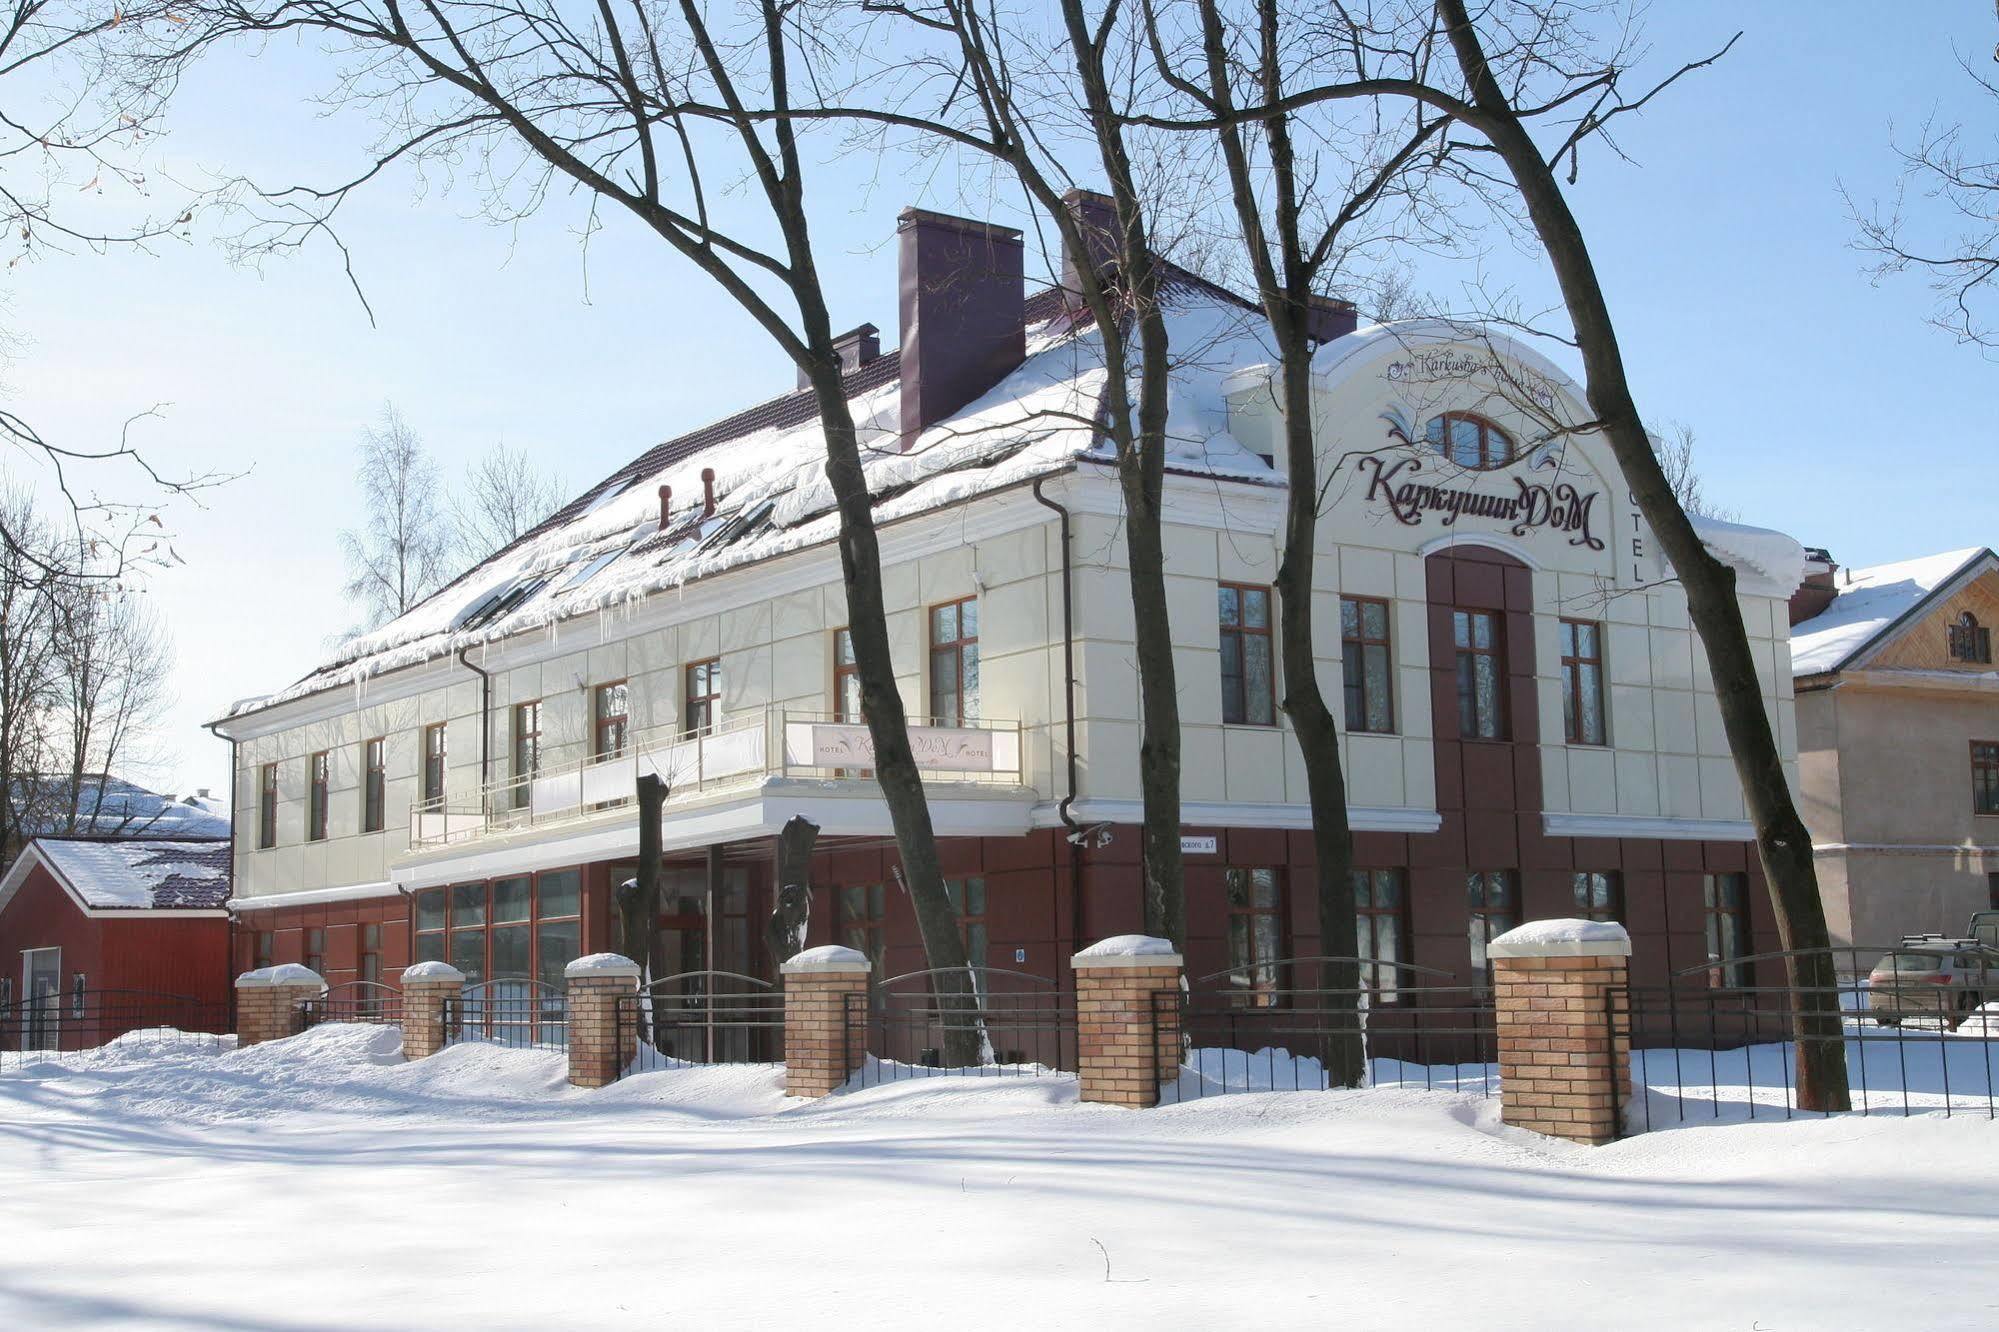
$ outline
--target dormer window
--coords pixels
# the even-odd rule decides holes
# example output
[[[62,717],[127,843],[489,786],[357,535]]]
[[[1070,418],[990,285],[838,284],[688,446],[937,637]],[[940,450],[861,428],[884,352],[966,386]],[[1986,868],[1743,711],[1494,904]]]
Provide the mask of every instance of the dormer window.
[[[1505,466],[1515,459],[1516,445],[1507,433],[1483,417],[1468,413],[1448,412],[1430,419],[1425,430],[1425,438],[1431,446],[1456,465],[1471,470],[1491,470]]]
[[[1982,626],[1974,614],[1968,611],[1961,614],[1956,621],[1948,625],[1948,652],[1951,659],[1976,664],[1990,664],[1992,660],[1991,631],[1989,627]]]

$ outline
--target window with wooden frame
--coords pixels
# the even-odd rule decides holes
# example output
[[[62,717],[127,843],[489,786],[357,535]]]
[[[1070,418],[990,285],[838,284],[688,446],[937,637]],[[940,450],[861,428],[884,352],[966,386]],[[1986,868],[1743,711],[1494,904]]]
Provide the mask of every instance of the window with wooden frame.
[[[1351,877],[1356,909],[1356,956],[1385,965],[1360,967],[1359,983],[1372,991],[1376,1002],[1396,1002],[1399,998],[1399,970],[1395,964],[1408,964],[1405,917],[1406,899],[1402,870],[1394,869],[1352,870]]]
[[[1999,815],[1999,742],[1987,741],[1972,741],[1970,747],[1974,813],[1978,815]]]
[[[422,797],[426,804],[435,804],[442,801],[444,795],[447,755],[447,737],[445,723],[434,723],[423,729],[423,764]]]
[[[1471,413],[1448,412],[1429,419],[1425,432],[1426,441],[1439,453],[1456,465],[1471,470],[1490,470],[1506,466],[1514,460],[1516,453],[1514,441],[1507,433],[1485,418]]]
[[[1621,923],[1625,917],[1621,875],[1615,872],[1577,871],[1572,874],[1573,911],[1577,918],[1598,921]]]
[[[976,968],[987,967],[989,939],[986,917],[987,907],[986,886],[982,876],[956,880],[946,880],[944,885],[947,897],[956,913],[969,965]]]
[[[1505,673],[1501,629],[1497,612],[1461,609],[1452,611],[1456,669],[1460,739],[1506,739],[1507,721],[1504,699]]]
[[[1496,937],[1515,927],[1519,922],[1518,897],[1512,871],[1471,871],[1467,876],[1468,935],[1470,958],[1473,967],[1482,973],[1488,966],[1487,945]]]
[[[1222,719],[1226,724],[1275,725],[1275,680],[1270,589],[1222,582],[1218,586]]]
[[[1705,929],[1710,985],[1719,988],[1739,987],[1748,984],[1750,969],[1739,960],[1751,954],[1748,908],[1748,879],[1742,872],[1703,875]]]
[[[385,822],[385,738],[378,737],[363,742],[362,783],[362,832],[369,833],[384,831]]]
[[[330,755],[326,750],[311,754],[308,760],[308,802],[307,841],[323,841],[328,836],[328,801],[330,777]]]
[[[1966,610],[1947,627],[1948,654],[1952,659],[1977,664],[1988,664],[1992,663],[1991,629],[1982,625],[1974,614]]]
[[[580,954],[581,871],[570,868],[424,890],[416,894],[414,928],[416,960],[443,960],[465,973],[468,985],[492,979],[534,979],[561,990],[567,964]]]
[[[722,666],[719,657],[688,664],[685,670],[684,730],[689,733],[712,731],[721,720]]]
[[[382,976],[382,927],[380,923],[364,923],[359,928],[358,980],[380,984]]]
[[[271,967],[274,963],[275,941],[275,932],[270,930],[258,931],[253,937],[252,969],[262,969]]]
[[[593,717],[594,721],[594,757],[601,759],[619,756],[625,752],[629,738],[629,686],[627,681],[616,681],[597,686],[594,693]]]
[[[515,705],[512,712],[512,806],[517,809],[527,808],[531,805],[532,785],[541,768],[542,743],[541,701],[537,699]]]
[[[833,636],[833,713],[836,721],[850,723],[862,721],[860,684],[850,631],[846,628],[835,629]]]
[[[1229,981],[1236,1002],[1255,1007],[1269,1007],[1277,1005],[1283,942],[1283,906],[1281,880],[1275,868],[1231,868],[1225,871],[1224,886],[1228,913]]]
[[[1391,733],[1395,730],[1392,696],[1393,662],[1390,641],[1390,602],[1376,598],[1345,597],[1341,598],[1342,664],[1347,729],[1351,732]]]
[[[837,925],[842,944],[865,954],[878,975],[885,948],[885,885],[875,884],[843,886],[837,893]]]
[[[1597,622],[1564,619],[1559,622],[1560,663],[1564,718],[1565,741],[1572,745],[1603,745],[1607,743],[1604,701],[1602,630]]]
[[[277,845],[278,783],[278,763],[262,764],[260,772],[258,805],[259,825],[258,845],[260,849],[270,849]]]
[[[931,607],[929,619],[930,657],[930,712],[935,725],[956,727],[979,717],[980,678],[978,601],[973,597]]]
[[[325,930],[321,927],[308,927],[303,930],[303,957],[305,966],[322,977],[325,975]]]

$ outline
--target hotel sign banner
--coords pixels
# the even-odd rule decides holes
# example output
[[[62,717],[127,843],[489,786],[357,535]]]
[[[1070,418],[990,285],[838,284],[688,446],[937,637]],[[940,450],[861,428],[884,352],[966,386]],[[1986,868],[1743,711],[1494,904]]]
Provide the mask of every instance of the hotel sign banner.
[[[1392,515],[1405,526],[1416,526],[1437,515],[1441,526],[1450,527],[1463,515],[1493,519],[1507,525],[1512,536],[1521,537],[1534,530],[1547,529],[1568,533],[1570,545],[1602,552],[1606,543],[1594,531],[1595,512],[1602,492],[1582,492],[1568,482],[1541,483],[1515,476],[1516,494],[1490,494],[1463,487],[1438,485],[1414,479],[1423,471],[1423,461],[1412,456],[1391,461],[1376,454],[1360,457],[1356,465],[1367,482],[1366,501],[1384,503]]]
[[[995,771],[994,731],[980,729],[911,726],[908,733],[917,766],[924,770],[987,773]],[[810,723],[811,735],[810,766],[834,768],[873,768],[875,756],[872,738],[866,725],[842,723]]]

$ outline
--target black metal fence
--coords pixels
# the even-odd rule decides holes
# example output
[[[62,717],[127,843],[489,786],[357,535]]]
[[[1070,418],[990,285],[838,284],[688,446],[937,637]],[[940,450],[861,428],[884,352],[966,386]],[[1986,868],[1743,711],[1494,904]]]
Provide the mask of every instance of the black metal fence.
[[[1633,1094],[1625,1125],[1630,1132],[1688,1124],[1793,1118],[1830,1111],[1802,1108],[1797,1091],[1795,1021],[1812,1010],[1814,996],[1836,1006],[1853,1112],[1864,1115],[1933,1113],[1994,1117],[1999,1107],[1999,951],[1924,941],[1912,944],[1831,949],[1837,981],[1822,986],[1733,983],[1773,971],[1751,969],[1755,963],[1784,963],[1807,954],[1797,951],[1757,955],[1727,970],[1703,965],[1680,971],[1666,987],[1634,987],[1612,1001],[1627,1006],[1632,1045]]]
[[[0,1008],[0,1071],[45,1063],[77,1063],[115,1042],[119,1050],[147,1053],[218,1051],[229,1046],[234,1016],[228,1003],[202,1001],[186,996],[134,990],[89,990],[39,996]]]
[[[1155,994],[1154,1032],[1178,1022],[1183,1052],[1180,1066],[1158,1068],[1163,1104],[1243,1092],[1325,1090],[1335,1085],[1332,1072],[1345,1064],[1341,1049],[1359,1035],[1367,1085],[1496,1094],[1498,1087],[1493,996],[1489,986],[1459,984],[1453,974],[1432,968],[1357,958],[1307,957],[1227,970],[1194,979],[1184,993],[1164,991]],[[1354,986],[1330,987],[1316,983],[1325,967],[1360,978]]]
[[[492,1043],[511,1048],[566,1048],[568,1036],[568,1013],[565,989],[528,978],[501,978],[465,987],[459,995],[445,1000],[442,1017],[448,1042],[475,1041]]]
[[[635,1060],[622,1072],[642,1072],[693,1064],[781,1064],[783,1057],[784,1004],[782,991],[768,981],[738,973],[710,970],[681,973],[660,979],[618,1000],[616,1015],[622,1048],[636,1050]]]
[[[1041,1077],[1077,1069],[1078,1035],[1076,1006],[1050,978],[1002,968],[972,967],[961,973],[925,970],[892,977],[848,998],[847,1040],[865,1040],[865,1050],[849,1050],[849,1066],[858,1066],[850,1086],[863,1087],[915,1077]],[[942,991],[936,982],[942,976],[962,977],[970,974],[970,993]],[[954,1057],[953,1044],[964,1046],[967,1057]]]
[[[297,1006],[295,1030],[302,1031],[326,1022],[399,1025],[402,1018],[402,994],[400,990],[379,982],[354,981],[331,987],[321,998],[304,1001]]]

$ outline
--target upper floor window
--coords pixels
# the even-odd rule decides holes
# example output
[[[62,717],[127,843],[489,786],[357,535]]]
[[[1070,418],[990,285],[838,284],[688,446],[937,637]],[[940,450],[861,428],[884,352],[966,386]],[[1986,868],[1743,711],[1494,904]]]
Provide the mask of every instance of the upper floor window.
[[[1747,875],[1740,873],[1706,874],[1703,879],[1706,944],[1711,969],[1709,973],[1710,984],[1719,987],[1738,987],[1748,983],[1748,967],[1739,960],[1750,955]]]
[[[1342,597],[1341,606],[1342,652],[1346,722],[1349,731],[1387,733],[1394,729],[1391,683],[1392,673],[1389,632],[1389,603],[1379,599]]]
[[[1594,921],[1621,922],[1623,918],[1623,903],[1621,875],[1610,872],[1577,871],[1571,876],[1575,916]]]
[[[530,805],[532,781],[539,773],[541,762],[541,700],[534,700],[515,705],[513,712],[512,758],[514,783],[513,802],[514,808],[526,808]]]
[[[328,834],[328,792],[330,777],[330,755],[326,750],[312,754],[308,761],[309,784],[307,838],[311,841],[324,840]]]
[[[705,732],[713,729],[721,721],[722,666],[719,657],[689,664],[685,669],[685,730],[689,732]]]
[[[601,759],[617,756],[625,752],[629,736],[629,687],[627,682],[619,681],[598,686],[595,692],[594,709],[594,756]]]
[[[1467,898],[1469,914],[1469,946],[1471,963],[1475,969],[1482,971],[1488,966],[1487,947],[1491,940],[1519,924],[1518,901],[1513,874],[1509,871],[1474,871],[1467,875]]]
[[[1224,583],[1218,585],[1222,703],[1222,718],[1225,723],[1271,725],[1275,722],[1273,651],[1270,610],[1270,589]]]
[[[930,711],[935,725],[954,726],[979,718],[979,637],[978,604],[975,597],[931,607],[930,616]]]
[[[834,677],[833,699],[835,720],[842,722],[857,722],[861,721],[860,684],[850,630],[843,628],[834,631],[833,673]]]
[[[1259,1007],[1275,1006],[1279,984],[1278,963],[1281,959],[1283,928],[1281,885],[1275,868],[1233,869],[1226,870],[1225,885],[1229,918],[1229,982],[1243,1002]]]
[[[1974,741],[1971,745],[1971,755],[1974,813],[1982,815],[1999,815],[1999,742],[1984,742]]]
[[[1505,671],[1498,614],[1489,611],[1454,610],[1453,619],[1460,738],[1503,739],[1507,736],[1504,696]]]
[[[378,737],[363,742],[362,832],[378,832],[383,830],[385,823],[385,739]]]
[[[277,838],[278,764],[268,763],[261,767],[258,804],[259,818],[259,848],[264,849],[275,847]]]
[[[1489,470],[1505,466],[1515,458],[1515,445],[1510,436],[1485,418],[1470,413],[1448,412],[1430,419],[1426,427],[1426,439],[1438,452],[1457,465],[1468,469]]]
[[[425,726],[423,734],[423,775],[422,796],[425,802],[438,802],[444,796],[447,749],[445,724],[440,722]]]
[[[1988,664],[1992,663],[1991,631],[1989,627],[1982,626],[1974,614],[1967,610],[1948,626],[1948,652],[1952,659],[1973,663]]]
[[[1604,745],[1606,740],[1601,641],[1601,627],[1598,623],[1563,619],[1559,624],[1560,658],[1565,737],[1568,744]]]

